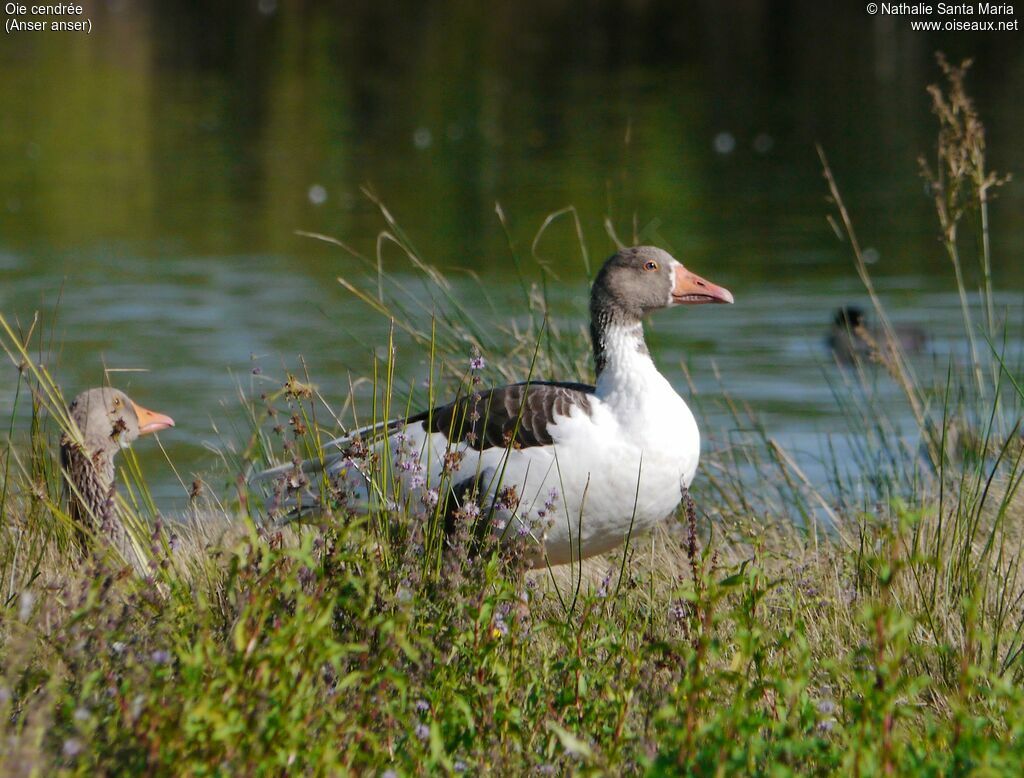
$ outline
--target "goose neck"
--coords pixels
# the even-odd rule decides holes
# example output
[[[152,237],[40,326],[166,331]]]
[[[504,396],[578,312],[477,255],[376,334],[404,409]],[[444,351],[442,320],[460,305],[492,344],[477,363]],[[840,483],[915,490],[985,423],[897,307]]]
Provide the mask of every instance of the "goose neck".
[[[642,324],[638,318],[615,318],[595,319],[592,325],[592,333],[598,390],[612,391],[630,386],[638,390],[652,380],[658,380],[660,376],[652,360],[645,341]]]

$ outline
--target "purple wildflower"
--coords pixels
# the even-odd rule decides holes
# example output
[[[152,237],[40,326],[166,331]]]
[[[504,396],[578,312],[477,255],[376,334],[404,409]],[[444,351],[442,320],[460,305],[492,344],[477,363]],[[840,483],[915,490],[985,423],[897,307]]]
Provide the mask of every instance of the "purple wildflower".
[[[430,733],[430,728],[425,724],[421,723],[417,724],[414,731],[417,738],[418,738],[422,741],[426,741],[429,737]]]
[[[73,758],[83,751],[83,747],[82,742],[76,738],[70,738],[64,741],[62,749],[64,756],[69,758]]]
[[[558,489],[552,488],[549,493],[547,500],[545,501],[544,508],[545,513],[549,513],[553,511],[557,504],[559,496]]]
[[[429,710],[430,706],[424,699],[418,699],[415,704],[415,708],[418,712],[423,713]]]
[[[171,656],[169,652],[159,648],[151,653],[150,658],[153,663],[159,665],[168,664],[171,660]]]
[[[477,371],[484,369],[486,365],[485,358],[477,352],[474,353],[470,360],[470,370]]]
[[[669,617],[677,623],[681,623],[685,621],[689,614],[689,605],[684,599],[676,599],[669,610]]]

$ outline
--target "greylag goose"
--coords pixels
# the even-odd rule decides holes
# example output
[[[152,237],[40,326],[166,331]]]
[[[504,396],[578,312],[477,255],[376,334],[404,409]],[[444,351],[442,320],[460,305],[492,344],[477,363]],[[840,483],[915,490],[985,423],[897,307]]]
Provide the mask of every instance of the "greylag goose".
[[[857,306],[845,306],[836,310],[826,341],[827,348],[835,354],[840,363],[849,365],[861,360],[870,358],[872,351],[877,351],[885,342],[885,335],[883,331],[874,329],[868,325],[865,312]],[[928,342],[927,334],[920,328],[913,325],[895,325],[893,331],[897,341],[904,353],[911,354],[921,353],[926,347]]]
[[[119,390],[103,386],[87,390],[79,394],[69,406],[70,416],[81,434],[80,440],[65,432],[61,439],[61,465],[67,484],[69,517],[79,526],[79,541],[84,552],[88,546],[88,536],[84,529],[89,528],[98,536],[104,537],[130,561],[134,561],[128,536],[115,508],[116,489],[114,459],[118,451],[131,445],[139,436],[174,426],[174,421],[168,416],[151,411],[137,404]]]
[[[456,502],[456,517],[489,517],[496,532],[529,535],[536,540],[533,565],[567,563],[619,547],[631,533],[643,532],[674,512],[695,475],[700,451],[699,427],[686,403],[656,367],[645,344],[642,320],[656,310],[681,305],[734,302],[731,292],[696,275],[663,250],[648,246],[622,249],[607,260],[593,283],[590,304],[592,342],[597,384],[533,381],[478,391],[426,412],[355,431],[326,445],[340,452],[301,466],[304,473],[327,473],[335,494],[347,495],[362,506],[372,490],[366,475],[366,435],[375,441],[386,436],[400,497],[408,505],[436,505],[445,477]],[[262,472],[255,480],[279,479],[277,490],[292,519],[319,507],[293,463]]]

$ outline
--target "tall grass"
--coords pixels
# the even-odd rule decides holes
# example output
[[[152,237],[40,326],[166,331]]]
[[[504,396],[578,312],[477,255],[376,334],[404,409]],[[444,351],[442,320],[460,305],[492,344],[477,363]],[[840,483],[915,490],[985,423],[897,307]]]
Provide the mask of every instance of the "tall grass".
[[[475,774],[648,773],[657,774],[1008,774],[1019,769],[1024,731],[1022,531],[1020,412],[1024,398],[1011,344],[1020,338],[995,304],[987,206],[1000,179],[986,170],[982,127],[963,88],[964,69],[941,63],[947,84],[932,91],[940,128],[937,163],[928,174],[944,249],[950,260],[973,361],[926,372],[904,355],[871,280],[835,174],[821,156],[836,223],[884,330],[872,343],[871,362],[837,374],[836,399],[858,437],[854,468],[834,460],[829,483],[815,483],[751,412],[724,398],[738,429],[754,430],[707,451],[692,502],[653,536],[633,538],[627,549],[581,564],[529,573],[520,543],[500,544],[465,521],[448,540],[438,504],[403,502],[394,477],[406,462],[368,455],[362,461],[378,496],[367,509],[353,510],[331,481],[302,474],[301,463],[321,458],[331,437],[493,381],[587,376],[585,329],[553,320],[544,290],[550,266],[508,241],[522,282],[524,315],[509,320],[498,309],[485,325],[460,306],[445,275],[424,260],[381,204],[384,226],[364,279],[339,279],[359,301],[394,323],[386,354],[337,404],[320,392],[306,366],[278,379],[261,376],[244,398],[247,447],[221,451],[225,490],[197,484],[181,522],[159,518],[135,459],[122,459],[120,510],[141,558],[138,572],[113,553],[78,561],[52,441],[74,431],[58,385],[39,362],[47,341],[37,326],[18,331],[3,319],[3,346],[17,370],[16,407],[4,448],[0,508],[0,756],[5,774]],[[327,502],[331,512],[312,525],[281,528],[268,519],[268,506],[307,493]],[[900,429],[874,395],[878,368],[901,388],[914,430]],[[427,356],[422,386],[397,383],[395,345],[402,337]],[[980,305],[973,305],[960,247],[969,224],[979,228]],[[250,490],[244,475],[280,461],[298,466],[270,495]],[[398,247],[419,276],[414,286],[383,273],[384,252]],[[483,354],[487,368],[469,367],[473,353]],[[368,452],[379,432],[362,436]]]

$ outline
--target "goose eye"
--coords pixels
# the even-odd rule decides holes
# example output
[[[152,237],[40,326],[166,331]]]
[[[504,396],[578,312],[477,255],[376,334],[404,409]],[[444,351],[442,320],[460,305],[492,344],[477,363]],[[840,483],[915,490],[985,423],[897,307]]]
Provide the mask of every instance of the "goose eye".
[[[120,407],[121,405],[121,400],[118,398],[114,398],[112,404],[115,409]]]
[[[655,271],[659,268],[657,262],[653,261],[647,261],[644,265],[644,269],[650,271]]]

